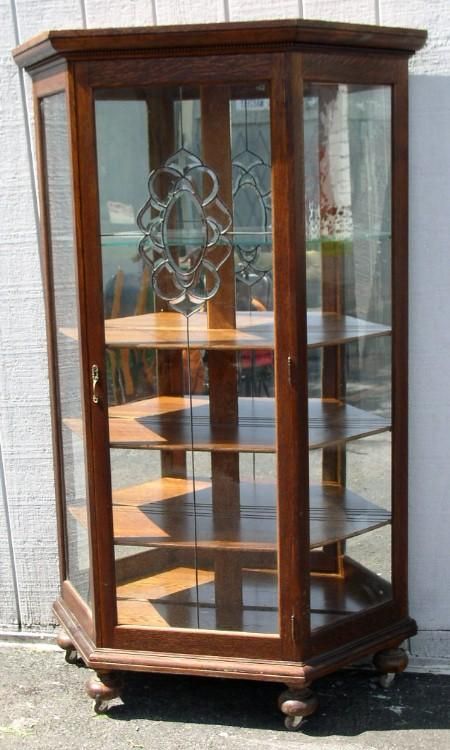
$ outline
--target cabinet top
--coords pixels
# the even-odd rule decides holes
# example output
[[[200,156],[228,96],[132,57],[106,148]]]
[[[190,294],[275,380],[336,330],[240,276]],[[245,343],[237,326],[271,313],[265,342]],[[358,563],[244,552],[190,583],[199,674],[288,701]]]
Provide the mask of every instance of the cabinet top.
[[[19,46],[13,52],[16,63],[25,69],[56,58],[83,59],[117,56],[130,57],[160,54],[187,55],[198,53],[225,54],[232,52],[250,53],[257,51],[283,51],[308,48],[318,49],[340,47],[412,54],[423,46],[428,33],[424,30],[294,19],[263,21],[173,26],[136,27],[128,28],[45,31]]]

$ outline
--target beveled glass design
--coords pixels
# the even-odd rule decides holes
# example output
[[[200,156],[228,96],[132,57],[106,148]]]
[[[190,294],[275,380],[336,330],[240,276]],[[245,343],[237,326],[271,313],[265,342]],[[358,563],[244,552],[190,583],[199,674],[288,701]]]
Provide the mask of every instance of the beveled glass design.
[[[235,261],[235,273],[239,281],[251,287],[258,283],[272,270],[271,247],[271,165],[250,147],[249,138],[248,103],[245,99],[243,103],[245,112],[244,129],[244,148],[234,156],[232,161],[233,175],[233,216],[235,228],[234,237]]]
[[[151,269],[153,287],[157,296],[168,302],[171,308],[188,316],[200,309],[203,304],[214,297],[220,286],[219,269],[230,255],[231,245],[225,236],[231,225],[231,217],[227,208],[218,196],[219,186],[218,176],[190,151],[182,146],[164,164],[151,172],[148,179],[149,198],[137,215],[137,223],[144,236],[139,245],[139,253]],[[153,212],[158,213],[157,217],[151,218]]]
[[[223,113],[219,121],[208,99],[208,88],[153,87],[129,90],[97,90],[96,119],[108,389],[117,615],[118,625],[259,633],[279,633],[276,389],[274,367],[271,224],[270,219],[270,109],[265,85],[214,87]],[[148,198],[142,207],[142,196],[148,189]]]

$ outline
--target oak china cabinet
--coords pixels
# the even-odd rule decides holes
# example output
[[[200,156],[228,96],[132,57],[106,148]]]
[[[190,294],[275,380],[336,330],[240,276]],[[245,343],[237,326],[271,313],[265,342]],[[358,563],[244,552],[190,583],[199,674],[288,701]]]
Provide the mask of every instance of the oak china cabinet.
[[[288,20],[199,26],[45,32],[15,50],[15,59],[33,77],[42,217],[42,257],[46,291],[62,586],[54,611],[63,628],[60,645],[98,673],[86,686],[99,711],[120,693],[119,674],[131,670],[274,681],[285,685],[278,704],[291,730],[318,707],[311,686],[315,679],[372,654],[385,684],[408,663],[400,644],[416,631],[407,609],[407,60],[425,42],[424,31]]]

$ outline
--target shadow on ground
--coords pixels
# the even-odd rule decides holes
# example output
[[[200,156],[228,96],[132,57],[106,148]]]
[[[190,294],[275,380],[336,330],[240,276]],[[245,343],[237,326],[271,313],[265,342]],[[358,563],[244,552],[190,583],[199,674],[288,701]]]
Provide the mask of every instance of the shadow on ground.
[[[364,732],[419,729],[450,729],[450,676],[402,674],[387,691],[380,688],[373,673],[357,670],[347,670],[316,682],[314,688],[321,702],[317,713],[303,722],[302,733],[314,737],[333,735],[353,736]],[[110,719],[124,722],[141,718],[157,721],[176,722],[278,730],[282,727],[283,718],[277,707],[277,698],[283,687],[269,683],[130,673],[125,673],[122,693],[123,704],[112,704],[107,712]]]

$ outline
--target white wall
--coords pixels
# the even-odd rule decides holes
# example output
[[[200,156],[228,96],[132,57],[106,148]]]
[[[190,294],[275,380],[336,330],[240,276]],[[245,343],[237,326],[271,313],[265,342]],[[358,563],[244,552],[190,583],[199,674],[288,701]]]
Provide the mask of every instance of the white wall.
[[[450,567],[450,433],[450,325],[450,267],[447,244],[450,233],[450,3],[446,0],[340,0],[219,0],[67,0],[0,0],[0,253],[0,444],[2,452],[0,491],[0,628],[49,629],[51,603],[57,594],[58,582],[46,351],[42,290],[36,235],[36,199],[32,160],[33,142],[30,88],[27,76],[19,72],[10,56],[10,49],[42,29],[260,19],[274,17],[299,17],[428,28],[430,42],[411,62],[411,259],[410,282],[411,293],[410,488],[410,586],[411,610],[422,630],[413,647],[418,657],[445,659],[450,651],[450,599],[445,581]]]
[[[449,250],[450,224],[449,198],[450,176],[450,130],[448,126],[450,115],[450,58],[447,58],[447,75],[413,75],[411,79],[410,100],[410,279],[410,460],[410,606],[422,631],[421,636],[413,641],[413,647],[420,657],[434,654],[450,658],[450,589],[448,581],[450,566],[450,463],[449,459],[450,439],[450,265]]]

